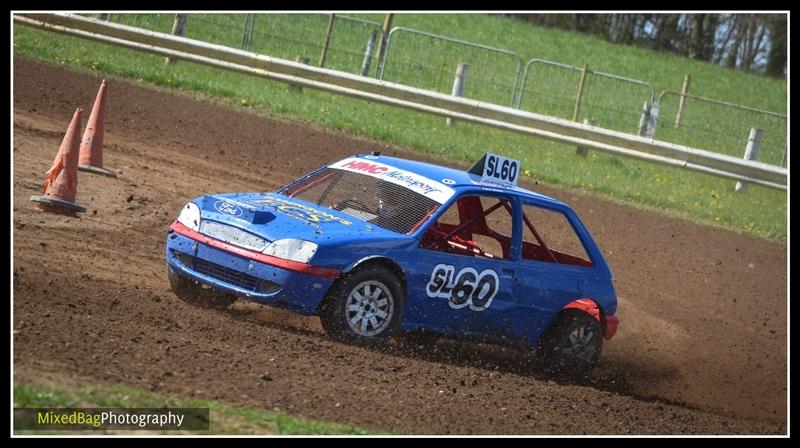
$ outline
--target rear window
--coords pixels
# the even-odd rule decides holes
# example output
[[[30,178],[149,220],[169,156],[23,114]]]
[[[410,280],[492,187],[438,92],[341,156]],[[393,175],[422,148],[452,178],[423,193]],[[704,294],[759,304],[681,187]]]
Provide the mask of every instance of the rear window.
[[[421,194],[399,185],[371,176],[354,172],[330,168],[325,168],[305,179],[293,183],[281,190],[281,194],[300,199],[343,212],[353,217],[398,233],[407,234],[416,230],[438,208],[439,203]]]

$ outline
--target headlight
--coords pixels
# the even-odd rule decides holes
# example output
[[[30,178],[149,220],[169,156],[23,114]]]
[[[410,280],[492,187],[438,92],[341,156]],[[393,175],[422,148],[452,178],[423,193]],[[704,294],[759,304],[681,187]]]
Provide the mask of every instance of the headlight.
[[[265,254],[284,259],[305,263],[309,262],[316,252],[318,245],[312,242],[295,239],[281,239],[273,242],[262,251]]]
[[[187,227],[195,231],[199,231],[200,227],[200,210],[198,206],[191,201],[184,206],[179,215],[177,219],[178,221]]]

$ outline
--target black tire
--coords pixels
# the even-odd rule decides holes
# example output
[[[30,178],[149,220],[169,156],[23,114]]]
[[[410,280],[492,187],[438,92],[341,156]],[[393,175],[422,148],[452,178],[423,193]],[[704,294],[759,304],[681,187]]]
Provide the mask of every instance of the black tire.
[[[224,293],[210,288],[205,288],[198,282],[173,272],[168,267],[168,276],[170,285],[172,290],[178,298],[189,304],[206,308],[213,308],[218,309],[227,307],[237,300],[233,294]]]
[[[321,308],[319,314],[322,325],[327,334],[334,339],[354,344],[376,344],[385,342],[398,329],[403,317],[405,305],[405,291],[400,281],[392,271],[380,265],[368,265],[348,274],[333,286]]]
[[[603,341],[603,335],[601,326],[597,319],[583,311],[575,309],[567,309],[560,313],[547,331],[539,344],[537,356],[543,362],[543,366],[546,372],[557,377],[574,380],[585,378],[598,362],[602,351]]]

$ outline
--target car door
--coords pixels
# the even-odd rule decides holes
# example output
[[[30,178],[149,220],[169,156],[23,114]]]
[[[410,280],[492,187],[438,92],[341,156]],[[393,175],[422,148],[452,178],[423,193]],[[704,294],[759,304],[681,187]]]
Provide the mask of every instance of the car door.
[[[486,227],[486,220],[494,214],[506,214],[505,223],[511,228],[513,215],[500,202],[512,203],[510,197],[499,194],[490,196],[464,192],[453,204],[432,226],[420,245],[416,284],[424,288],[408,311],[408,319],[444,332],[494,338],[504,336],[509,331],[515,303],[515,274],[508,256],[513,252],[511,231],[504,235]],[[485,247],[493,238],[496,242],[491,252],[474,240],[480,240]],[[482,216],[490,208],[490,214]],[[434,233],[438,229],[438,239]],[[443,238],[453,232],[448,239]]]
[[[522,252],[517,267],[520,290],[517,303],[518,311],[513,323],[513,333],[517,336],[523,337],[535,342],[546,328],[552,316],[572,301],[585,297],[586,280],[593,273],[594,267],[582,241],[575,230],[574,225],[563,211],[530,201],[523,201],[519,223],[522,228]]]

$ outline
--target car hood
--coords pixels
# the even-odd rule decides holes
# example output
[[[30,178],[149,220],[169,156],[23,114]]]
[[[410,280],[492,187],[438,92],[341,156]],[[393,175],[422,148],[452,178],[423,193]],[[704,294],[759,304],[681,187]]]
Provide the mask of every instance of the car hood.
[[[286,238],[295,238],[314,242],[318,244],[345,243],[358,240],[381,240],[406,237],[350,215],[322,206],[295,198],[273,193],[233,193],[228,194],[205,195],[193,201],[200,207],[202,219],[218,221],[244,229],[270,241]]]

